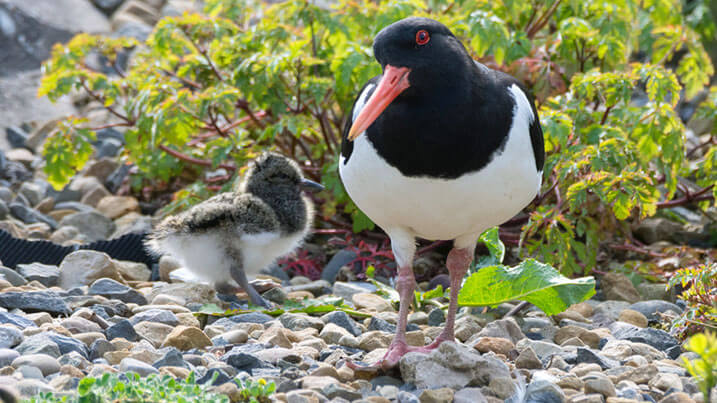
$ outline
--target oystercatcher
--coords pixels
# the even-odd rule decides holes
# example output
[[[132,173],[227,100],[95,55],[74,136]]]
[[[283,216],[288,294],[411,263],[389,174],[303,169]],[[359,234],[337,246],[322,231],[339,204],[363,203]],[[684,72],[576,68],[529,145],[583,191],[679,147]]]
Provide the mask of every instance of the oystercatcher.
[[[165,218],[155,229],[147,242],[148,248],[158,254],[167,253],[179,259],[187,269],[197,277],[212,283],[220,294],[232,294],[237,291],[236,285],[240,286],[249,296],[253,304],[266,307],[270,306],[248,282],[247,275],[255,275],[279,257],[288,254],[298,246],[309,232],[313,219],[313,203],[302,193],[302,189],[311,190],[324,189],[320,184],[303,178],[300,169],[296,163],[278,154],[267,152],[252,162],[244,179],[236,192],[221,193],[177,215]]]
[[[383,68],[383,74],[372,79],[364,86],[354,104],[350,120],[345,127],[339,166],[340,176],[348,193],[359,208],[389,235],[398,268],[396,286],[400,296],[399,320],[395,337],[379,365],[385,369],[395,366],[407,351],[430,351],[444,341],[454,341],[454,324],[457,307],[457,296],[464,276],[473,259],[478,236],[485,230],[507,221],[529,204],[539,191],[544,160],[543,136],[534,103],[515,78],[474,61],[461,43],[445,25],[431,19],[410,17],[385,27],[374,39],[374,56]],[[453,240],[453,248],[448,255],[446,264],[450,275],[450,302],[444,330],[429,346],[407,347],[405,336],[408,308],[416,285],[412,269],[417,237],[432,240]]]

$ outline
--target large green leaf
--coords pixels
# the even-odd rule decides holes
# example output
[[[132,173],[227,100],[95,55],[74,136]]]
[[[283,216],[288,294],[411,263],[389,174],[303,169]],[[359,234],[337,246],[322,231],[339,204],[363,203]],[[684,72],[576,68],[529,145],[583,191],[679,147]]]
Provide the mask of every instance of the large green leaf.
[[[458,296],[458,304],[464,306],[494,306],[506,301],[517,300],[523,300],[532,303],[549,315],[554,315],[563,311],[572,305],[586,300],[595,294],[595,281],[593,277],[586,277],[575,279],[566,278],[549,265],[538,262],[531,258],[514,267],[499,265],[484,267],[467,278]]]

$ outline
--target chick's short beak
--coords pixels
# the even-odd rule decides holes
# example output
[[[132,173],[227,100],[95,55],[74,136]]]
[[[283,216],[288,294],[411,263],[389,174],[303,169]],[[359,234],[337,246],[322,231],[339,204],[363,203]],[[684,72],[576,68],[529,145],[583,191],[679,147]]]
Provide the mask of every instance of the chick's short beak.
[[[303,179],[300,185],[301,189],[305,191],[317,192],[323,190],[324,190],[324,186],[319,183],[312,181],[308,179]]]

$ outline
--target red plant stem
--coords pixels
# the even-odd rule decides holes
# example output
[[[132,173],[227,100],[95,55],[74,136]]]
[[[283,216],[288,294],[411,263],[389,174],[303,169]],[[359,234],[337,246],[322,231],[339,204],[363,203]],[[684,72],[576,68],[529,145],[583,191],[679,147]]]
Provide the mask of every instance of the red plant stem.
[[[187,143],[187,145],[192,146],[216,134],[217,133],[213,130],[207,131],[200,134],[194,139]],[[222,131],[226,132],[252,119],[250,118],[252,117],[246,116],[231,123],[221,128]],[[266,111],[259,111],[254,115],[258,118],[262,118],[266,116]]]
[[[115,123],[107,124],[96,127],[90,128],[90,130],[95,131],[96,131],[108,128],[119,127],[130,127],[131,125],[130,123],[126,122],[118,122],[120,123]]]
[[[162,150],[175,157],[179,159],[193,164],[207,167],[211,167],[213,165],[211,161],[207,160],[200,159],[192,157],[170,148],[166,145],[160,144],[158,147]],[[216,166],[219,168],[223,168],[232,171],[232,172],[236,170],[235,166],[230,164],[222,163]]]
[[[171,71],[166,69],[161,69],[164,73],[172,77],[177,79],[187,86],[197,89],[202,89],[203,87],[199,84],[189,79],[182,77]]]
[[[711,144],[715,144],[715,137],[711,136],[708,140],[696,146],[692,149],[686,154],[686,157],[689,158],[691,157],[693,153],[702,148]]]
[[[130,125],[134,125],[135,121],[122,114],[118,112],[110,106],[106,106],[103,98],[93,92],[87,85],[86,80],[81,80],[81,84],[84,90],[95,100],[101,103],[105,109],[117,117],[123,120]]]
[[[236,106],[240,109],[246,112],[247,114],[250,118],[256,125],[262,129],[263,129],[265,128],[265,124],[258,119],[257,117],[249,107],[249,105],[248,101],[242,99],[242,100],[237,101]]]
[[[611,105],[611,106],[606,107],[605,111],[600,122],[600,125],[604,125],[607,119],[609,113],[614,106],[615,105]]]
[[[562,0],[556,0],[541,17],[537,20],[535,24],[530,26],[527,30],[526,34],[529,39],[533,38],[535,34],[547,24],[549,20],[552,15],[556,10],[561,1]]]
[[[651,251],[634,245],[628,244],[610,244],[609,247],[613,249],[620,250],[629,251],[647,255],[651,257],[662,258],[667,257],[668,255]]]
[[[430,244],[418,249],[416,253],[417,255],[421,255],[438,247],[444,244],[449,241],[444,241],[440,240],[442,241],[437,241],[433,242]]]
[[[684,205],[699,201],[710,200],[714,198],[712,194],[706,194],[711,191],[714,186],[713,184],[694,193],[686,192],[684,196],[677,199],[666,201],[661,202],[657,203],[657,208],[666,208]]]

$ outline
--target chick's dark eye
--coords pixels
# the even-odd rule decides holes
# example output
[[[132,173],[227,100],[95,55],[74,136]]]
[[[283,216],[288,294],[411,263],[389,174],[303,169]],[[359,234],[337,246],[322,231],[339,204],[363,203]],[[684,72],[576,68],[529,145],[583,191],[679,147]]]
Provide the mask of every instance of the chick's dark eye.
[[[429,42],[430,38],[430,37],[429,33],[425,30],[419,30],[416,34],[416,43],[419,45],[424,45]]]

